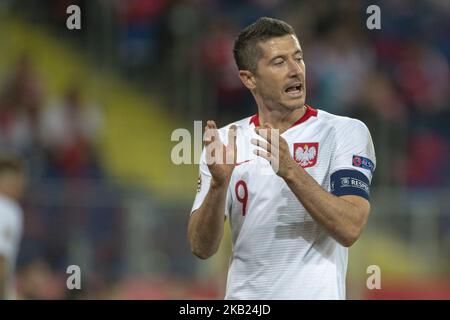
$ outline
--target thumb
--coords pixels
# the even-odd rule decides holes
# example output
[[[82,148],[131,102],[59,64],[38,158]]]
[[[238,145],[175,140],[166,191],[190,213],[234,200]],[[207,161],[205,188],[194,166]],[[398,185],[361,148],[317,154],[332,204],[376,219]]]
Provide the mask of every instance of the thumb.
[[[234,151],[233,154],[233,163],[236,163],[237,159],[237,142],[236,144],[237,138],[237,129],[236,125],[231,125],[233,126],[230,126],[228,134],[228,146]]]
[[[231,125],[228,132],[228,144],[231,145],[235,146],[236,144],[237,129],[236,125]]]

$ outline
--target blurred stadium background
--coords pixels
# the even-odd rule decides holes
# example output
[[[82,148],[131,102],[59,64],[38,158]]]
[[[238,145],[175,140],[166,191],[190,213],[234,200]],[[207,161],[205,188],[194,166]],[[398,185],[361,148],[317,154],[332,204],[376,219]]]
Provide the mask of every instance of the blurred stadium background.
[[[232,56],[233,40],[240,28],[265,15],[284,19],[295,27],[304,50],[307,69],[307,102],[314,107],[360,119],[369,126],[375,145],[378,164],[372,187],[372,213],[362,238],[349,250],[348,297],[352,299],[429,298],[450,299],[450,101],[449,97],[450,19],[450,1],[411,1],[400,0],[374,1],[198,0],[28,0],[24,1],[0,0],[0,147],[23,154],[28,166],[28,188],[24,198],[25,226],[18,262],[17,285],[20,299],[222,299],[230,246],[226,241],[217,256],[206,262],[193,258],[187,245],[186,230],[189,212],[196,191],[197,165],[175,166],[170,160],[171,148],[177,143],[170,141],[171,132],[178,127],[193,130],[193,120],[216,119],[219,125],[253,114],[256,110],[252,97],[240,84]],[[81,6],[82,30],[70,32],[66,27],[66,9],[71,3]],[[82,290],[66,290],[66,267],[72,264],[80,265],[82,273]],[[382,30],[368,30],[366,9],[372,3],[381,7]],[[367,290],[368,265],[378,265],[382,271],[381,290]]]

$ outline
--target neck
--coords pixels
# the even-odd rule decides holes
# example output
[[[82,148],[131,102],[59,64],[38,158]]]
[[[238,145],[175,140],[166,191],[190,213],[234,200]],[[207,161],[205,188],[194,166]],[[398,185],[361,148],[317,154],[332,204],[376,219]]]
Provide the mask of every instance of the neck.
[[[288,129],[299,119],[305,114],[306,110],[305,106],[292,110],[284,109],[286,110],[270,110],[266,107],[262,107],[258,106],[259,118],[260,125],[263,125],[268,122],[275,128],[279,130],[281,134]]]

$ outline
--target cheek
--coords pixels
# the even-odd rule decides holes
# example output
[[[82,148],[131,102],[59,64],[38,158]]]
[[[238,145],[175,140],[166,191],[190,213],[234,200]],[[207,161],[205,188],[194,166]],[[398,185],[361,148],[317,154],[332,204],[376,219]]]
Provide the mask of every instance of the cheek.
[[[265,96],[273,97],[277,97],[280,96],[280,91],[278,83],[274,81],[270,81],[272,82],[266,82],[264,85],[264,91],[263,91]]]
[[[269,97],[277,97],[281,96],[281,92],[280,91],[284,84],[283,85],[282,77],[276,72],[269,72],[269,70],[265,70],[265,72],[261,75],[260,82],[256,85],[258,86],[258,90],[262,96]]]
[[[272,74],[271,76],[267,78],[267,81],[265,81],[265,88],[266,88],[272,92],[272,95],[279,95],[280,93],[280,88],[284,87],[283,86],[282,82],[278,76]]]

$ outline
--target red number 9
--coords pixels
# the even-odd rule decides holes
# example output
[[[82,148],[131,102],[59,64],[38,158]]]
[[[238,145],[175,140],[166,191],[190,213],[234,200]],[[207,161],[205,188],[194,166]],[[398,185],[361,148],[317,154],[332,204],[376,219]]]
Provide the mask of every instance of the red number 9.
[[[245,216],[248,197],[248,192],[246,183],[242,180],[240,180],[236,183],[235,188],[235,194],[238,201],[242,203],[243,207],[243,213],[242,211],[243,216]],[[242,186],[243,191],[243,195],[241,198],[239,192],[239,187]]]

